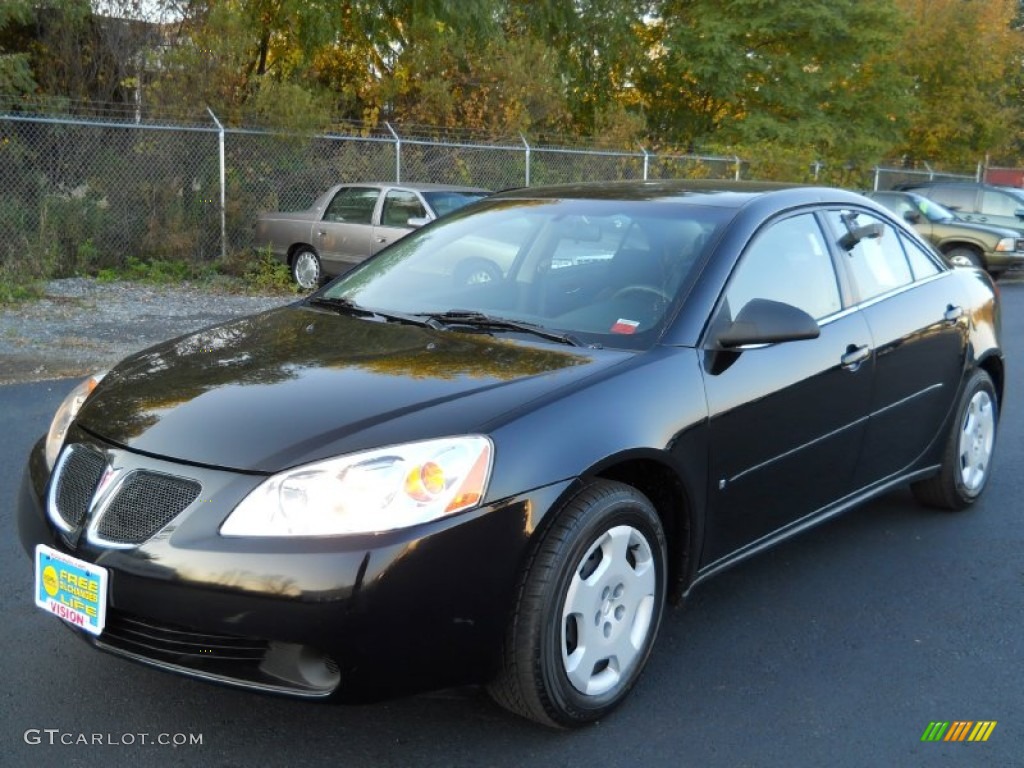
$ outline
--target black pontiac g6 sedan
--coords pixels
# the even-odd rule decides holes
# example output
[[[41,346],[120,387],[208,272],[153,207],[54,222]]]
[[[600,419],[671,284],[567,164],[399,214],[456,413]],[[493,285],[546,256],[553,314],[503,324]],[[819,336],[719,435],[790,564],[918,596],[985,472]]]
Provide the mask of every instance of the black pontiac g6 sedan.
[[[917,235],[865,197],[834,189],[665,182],[541,188],[504,192],[422,228],[298,303],[163,343],[85,381],[70,394],[29,459],[19,498],[20,539],[35,563],[35,601],[99,649],[193,677],[299,697],[365,700],[453,684],[483,683],[502,706],[547,725],[574,726],[603,717],[627,696],[652,650],[665,604],[735,562],[901,484],[910,483],[922,503],[956,511],[976,501],[989,479],[1004,379],[998,300],[989,277],[978,270],[952,270]],[[450,260],[479,253],[508,254],[502,278],[478,283],[453,280]]]

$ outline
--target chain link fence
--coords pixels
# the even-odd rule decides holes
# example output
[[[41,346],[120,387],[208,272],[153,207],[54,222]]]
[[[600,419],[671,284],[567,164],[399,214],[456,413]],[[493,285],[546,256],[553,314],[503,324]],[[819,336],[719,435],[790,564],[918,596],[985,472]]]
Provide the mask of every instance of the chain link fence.
[[[533,146],[523,137],[519,143],[491,144],[404,137],[389,125],[385,134],[304,136],[219,127],[214,118],[209,125],[172,125],[98,118],[61,117],[0,113],[0,267],[30,264],[41,275],[82,273],[124,265],[130,257],[145,259],[185,259],[199,264],[252,247],[254,217],[262,211],[304,209],[330,185],[342,182],[373,181],[425,181],[480,186],[494,190],[547,183],[650,178],[739,178],[738,158],[657,155],[649,153]]]
[[[420,134],[405,135],[390,125],[364,134],[311,136],[222,127],[211,111],[209,124],[190,122],[174,124],[108,116],[64,117],[0,112],[0,275],[11,266],[43,276],[94,272],[102,267],[123,267],[130,258],[186,260],[196,264],[210,263],[223,254],[244,253],[253,246],[253,221],[260,211],[305,209],[333,183],[367,181],[424,181],[478,186],[494,190],[531,185],[601,180],[786,178],[802,182],[850,185],[843,175],[818,163],[784,172],[767,158],[746,161],[736,157],[684,155],[531,145],[526,137],[498,143],[438,139]],[[974,178],[955,174],[876,167],[873,188],[884,189],[918,178]]]
[[[918,170],[902,168],[893,168],[875,167],[874,172],[874,182],[873,187],[874,191],[896,189],[899,185],[925,181],[981,181],[983,174],[983,167],[979,164],[977,171],[973,174],[956,173],[932,170],[929,166],[926,170]]]

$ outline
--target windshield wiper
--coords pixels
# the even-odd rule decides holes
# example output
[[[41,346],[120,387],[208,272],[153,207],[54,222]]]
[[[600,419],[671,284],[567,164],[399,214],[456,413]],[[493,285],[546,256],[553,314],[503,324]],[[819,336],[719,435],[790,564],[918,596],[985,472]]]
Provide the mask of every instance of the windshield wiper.
[[[319,296],[308,300],[310,304],[330,308],[360,316],[375,318],[382,320],[406,323],[419,326],[431,326],[430,321],[418,316],[399,313],[387,310],[374,309],[360,306],[348,298]]]
[[[443,327],[464,326],[484,330],[497,330],[518,331],[572,346],[585,346],[585,344],[571,334],[553,331],[532,323],[491,316],[475,310],[461,310],[457,309],[439,313],[417,313],[417,315]]]
[[[372,315],[376,313],[361,307],[350,299],[346,298],[319,296],[314,296],[307,300],[309,304],[349,312],[356,314],[365,314]]]

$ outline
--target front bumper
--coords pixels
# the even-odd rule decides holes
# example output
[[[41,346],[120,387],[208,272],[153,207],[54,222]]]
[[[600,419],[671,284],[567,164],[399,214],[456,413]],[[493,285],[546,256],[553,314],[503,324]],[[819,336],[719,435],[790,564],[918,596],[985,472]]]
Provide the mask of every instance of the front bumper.
[[[1007,252],[992,251],[986,254],[986,261],[989,271],[999,273],[1012,271],[1016,272],[1024,269],[1024,252],[1017,251]]]
[[[108,569],[107,626],[98,637],[75,631],[99,649],[188,675],[245,687],[300,696],[366,701],[432,688],[486,681],[496,670],[498,651],[513,604],[516,583],[533,530],[569,484],[559,483],[441,521],[387,534],[311,539],[222,538],[216,531],[230,511],[263,477],[165,462],[132,453],[87,437],[113,464],[187,475],[203,485],[201,496],[160,531],[137,547],[112,549],[60,533],[46,514],[49,473],[40,441],[32,451],[19,493],[18,516],[22,546],[31,555],[40,543]]]

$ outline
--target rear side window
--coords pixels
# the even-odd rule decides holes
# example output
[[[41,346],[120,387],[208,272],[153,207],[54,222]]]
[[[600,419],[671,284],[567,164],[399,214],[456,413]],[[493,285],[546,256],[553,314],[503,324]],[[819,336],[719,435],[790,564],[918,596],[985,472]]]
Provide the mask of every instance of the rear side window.
[[[1017,209],[1024,208],[1024,204],[1009,194],[993,190],[985,190],[982,195],[982,203],[980,209],[980,213],[991,216],[1013,217]]]
[[[860,300],[865,301],[913,282],[914,276],[896,230],[883,220],[862,211],[829,211],[826,215],[841,250],[849,257],[847,262]]]
[[[924,248],[908,237],[900,237],[915,279],[920,280],[939,273],[942,269],[933,256],[926,252]]]
[[[328,221],[359,224],[371,224],[374,209],[380,193],[377,188],[349,187],[338,191],[325,212],[324,219]]]

